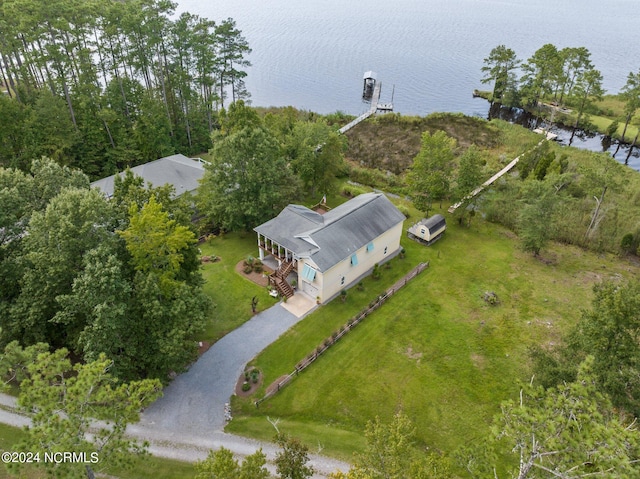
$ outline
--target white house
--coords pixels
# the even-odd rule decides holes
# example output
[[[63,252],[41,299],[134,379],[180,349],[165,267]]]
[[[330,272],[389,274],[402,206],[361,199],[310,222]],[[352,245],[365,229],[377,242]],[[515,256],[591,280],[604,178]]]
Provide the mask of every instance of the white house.
[[[313,298],[325,303],[365,275],[378,263],[382,263],[399,252],[404,216],[382,193],[366,193],[358,196],[322,215],[301,205],[288,205],[278,216],[254,229],[258,236],[259,255],[262,260],[269,255],[274,256],[283,269],[297,271],[298,289]]]

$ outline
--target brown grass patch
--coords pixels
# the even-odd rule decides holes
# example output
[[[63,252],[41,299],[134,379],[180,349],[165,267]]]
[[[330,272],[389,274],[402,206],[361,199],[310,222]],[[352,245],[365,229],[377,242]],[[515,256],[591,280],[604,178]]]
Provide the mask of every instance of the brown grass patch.
[[[418,364],[423,356],[423,353],[419,352],[413,350],[412,346],[408,346],[405,352],[403,353],[410,359],[415,360]]]
[[[420,149],[422,133],[426,131],[432,133],[441,130],[456,139],[460,154],[473,144],[483,148],[496,148],[499,142],[500,132],[486,121],[478,118],[454,114],[436,114],[425,117],[405,117],[393,114],[377,116],[372,120],[364,121],[346,134],[349,140],[349,146],[346,157],[358,165],[390,171],[397,175],[403,173],[410,165]]]

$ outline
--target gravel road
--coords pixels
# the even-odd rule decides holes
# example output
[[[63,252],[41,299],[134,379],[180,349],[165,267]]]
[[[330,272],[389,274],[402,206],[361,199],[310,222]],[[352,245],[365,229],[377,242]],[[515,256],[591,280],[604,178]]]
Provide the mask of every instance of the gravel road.
[[[241,456],[246,456],[261,448],[269,461],[273,460],[278,449],[274,444],[257,441],[225,433],[224,405],[228,402],[234,391],[236,382],[248,362],[301,319],[278,304],[254,316],[251,320],[218,341],[193,364],[188,371],[178,376],[164,391],[164,395],[143,412],[140,422],[127,428],[127,435],[150,442],[149,450],[153,455],[192,462],[205,458],[211,449],[216,450],[222,446]],[[20,427],[29,424],[29,418],[15,412],[15,398],[0,393],[0,422]],[[339,469],[346,471],[350,466],[346,463],[318,455],[311,455],[310,463],[317,470],[314,479],[320,479]],[[275,473],[274,465],[269,464],[270,472]]]

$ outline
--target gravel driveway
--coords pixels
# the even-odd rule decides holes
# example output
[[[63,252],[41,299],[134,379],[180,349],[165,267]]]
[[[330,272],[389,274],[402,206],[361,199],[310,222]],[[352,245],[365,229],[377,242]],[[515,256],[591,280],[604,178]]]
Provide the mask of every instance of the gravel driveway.
[[[127,435],[150,442],[149,451],[154,455],[193,462],[204,459],[210,449],[217,449],[222,446],[241,456],[249,455],[259,448],[263,449],[269,461],[273,461],[278,449],[275,445],[237,436],[223,432],[224,424],[224,404],[228,402],[234,391],[236,383],[246,364],[260,352],[301,319],[277,304],[255,316],[239,328],[228,334],[217,342],[194,363],[188,371],[178,376],[164,391],[164,396],[144,411],[140,422],[127,426]],[[29,424],[28,418],[14,412],[16,399],[0,393],[0,423],[10,424],[19,427]],[[313,478],[326,478],[329,473],[339,469],[346,471],[350,466],[344,462],[315,454],[310,454],[310,463],[317,471]],[[276,470],[271,462],[268,467],[273,474]]]
[[[284,309],[279,303],[257,315],[237,329],[225,336],[204,353],[188,371],[178,376],[164,391],[164,396],[154,403],[145,411],[139,424],[145,428],[160,429],[168,433],[192,435],[197,434],[207,437],[209,432],[222,431],[225,425],[224,414],[224,404],[228,402],[235,389],[235,385],[246,364],[260,352],[301,319]]]

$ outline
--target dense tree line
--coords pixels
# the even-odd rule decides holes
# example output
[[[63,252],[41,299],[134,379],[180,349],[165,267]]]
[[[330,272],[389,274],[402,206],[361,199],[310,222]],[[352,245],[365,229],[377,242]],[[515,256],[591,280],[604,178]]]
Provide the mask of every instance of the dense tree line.
[[[579,128],[590,129],[588,114],[594,112],[594,101],[602,99],[605,92],[602,85],[603,79],[601,72],[592,64],[590,51],[584,47],[569,47],[558,49],[554,44],[545,44],[525,61],[520,60],[514,51],[504,45],[496,46],[484,60],[482,83],[492,84],[491,100],[510,106],[521,106],[534,112],[538,118],[544,116],[551,117],[551,121],[560,121],[570,124],[574,129]],[[624,143],[627,128],[640,106],[640,70],[638,73],[630,72],[626,83],[619,96],[624,103],[624,127],[620,138]],[[564,109],[548,107],[569,107],[575,112],[570,122]],[[547,101],[552,105],[544,105]],[[633,142],[637,142],[637,135]]]
[[[243,83],[250,48],[232,18],[217,23],[186,12],[174,19],[175,3],[167,0],[84,1],[70,0],[37,1],[23,0],[6,0],[0,3],[0,80],[6,86],[8,95],[0,95],[0,166],[17,166],[26,171],[32,159],[46,156],[67,165],[79,168],[91,177],[107,176],[126,167],[165,156],[178,150],[187,154],[205,151],[211,146],[210,135],[217,125],[217,112],[226,102],[249,97]]]
[[[336,188],[336,178],[345,172],[344,151],[346,146],[345,139],[321,119],[314,119],[289,107],[276,114],[260,115],[241,101],[237,101],[220,113],[220,128],[212,133],[213,147],[211,151],[212,161],[208,166],[197,195],[198,208],[214,224],[226,230],[248,230],[275,216],[288,204],[306,193],[316,202],[319,195],[333,193]]]
[[[61,166],[51,160],[37,160],[29,173],[14,169],[0,169],[0,321],[2,346],[16,340],[25,346],[46,342],[51,349],[68,348],[78,359],[97,360],[102,353],[115,362],[110,372],[123,379],[152,378],[167,379],[167,373],[181,368],[194,358],[197,350],[194,335],[200,331],[209,318],[210,300],[203,292],[189,202],[185,198],[173,199],[169,187],[148,189],[130,173],[116,183],[114,197],[108,201],[98,190],[90,189],[87,177],[82,172]]]
[[[582,151],[565,152],[551,143],[545,142],[524,153],[517,165],[518,177],[509,176],[494,185],[481,199],[482,209],[489,220],[502,224],[519,233],[525,250],[537,256],[549,240],[578,245],[593,250],[620,253],[637,253],[640,231],[633,211],[634,205],[628,201],[628,195],[635,195],[638,185],[628,177],[634,173],[608,155]]]

